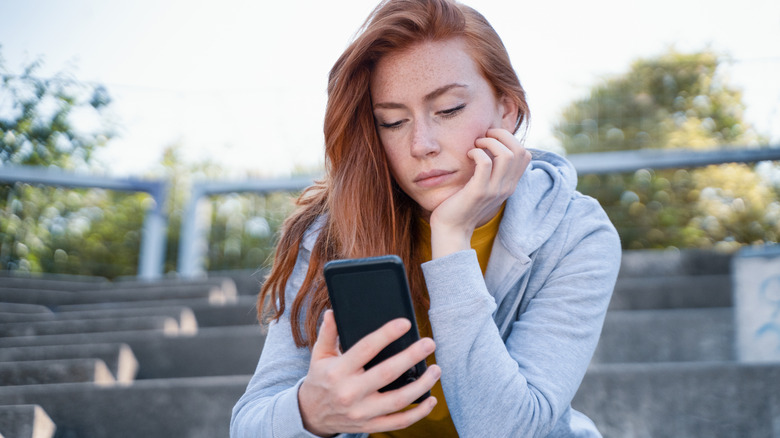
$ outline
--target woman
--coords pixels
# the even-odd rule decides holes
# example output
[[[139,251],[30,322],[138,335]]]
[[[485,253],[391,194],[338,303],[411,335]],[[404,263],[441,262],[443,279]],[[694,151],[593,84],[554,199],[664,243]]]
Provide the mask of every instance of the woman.
[[[272,319],[257,371],[233,411],[231,436],[332,436],[343,432],[363,436],[464,436],[469,437],[600,436],[591,420],[569,406],[595,349],[619,265],[620,249],[617,234],[597,202],[576,192],[576,174],[568,162],[552,154],[526,150],[514,134],[529,117],[524,93],[498,35],[478,12],[449,0],[385,0],[377,8],[331,70],[325,120],[326,178],[302,194],[297,211],[285,222],[272,271],[262,289],[257,308],[269,302]],[[321,270],[327,260],[394,254],[405,261],[423,339],[400,353],[365,372],[362,365],[411,326],[407,320],[392,321],[341,354]],[[376,391],[426,357],[430,367],[420,379],[397,390],[381,393]],[[428,390],[434,395],[419,404],[411,403]]]

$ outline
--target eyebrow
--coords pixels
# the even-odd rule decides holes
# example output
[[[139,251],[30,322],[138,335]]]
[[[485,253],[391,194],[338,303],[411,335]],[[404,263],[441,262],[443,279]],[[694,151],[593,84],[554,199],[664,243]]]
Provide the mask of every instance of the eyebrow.
[[[424,96],[424,101],[431,101],[453,89],[454,88],[468,88],[468,86],[463,84],[455,83],[442,86]],[[405,105],[398,103],[389,102],[385,103],[381,102],[373,105],[374,109],[393,109],[404,108]]]

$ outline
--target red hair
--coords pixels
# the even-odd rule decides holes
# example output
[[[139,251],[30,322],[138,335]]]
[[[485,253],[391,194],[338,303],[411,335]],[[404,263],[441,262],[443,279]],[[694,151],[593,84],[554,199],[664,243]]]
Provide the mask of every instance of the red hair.
[[[322,274],[323,265],[332,259],[363,257],[391,254],[399,255],[406,267],[413,299],[418,311],[427,311],[428,303],[418,250],[419,233],[417,218],[421,209],[395,183],[376,130],[369,90],[371,73],[378,60],[389,53],[401,51],[417,43],[462,37],[486,81],[492,85],[497,96],[507,96],[518,105],[515,132],[528,118],[528,108],[524,93],[501,39],[483,16],[470,7],[448,0],[384,0],[373,11],[351,44],[336,62],[329,75],[327,106],[324,125],[326,162],[326,177],[304,191],[297,201],[298,209],[284,222],[272,269],[261,290],[258,300],[258,312],[261,317],[267,303],[272,319],[279,319],[286,309],[285,287],[292,273],[305,232],[320,217],[325,218],[311,253],[308,270],[291,308],[292,333],[297,347],[314,346],[319,317],[330,305]]]

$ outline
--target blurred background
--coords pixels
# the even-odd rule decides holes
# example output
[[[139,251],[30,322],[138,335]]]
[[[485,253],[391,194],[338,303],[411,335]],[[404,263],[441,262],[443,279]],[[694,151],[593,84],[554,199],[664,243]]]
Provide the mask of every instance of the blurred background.
[[[86,437],[227,437],[231,407],[244,391],[262,350],[265,332],[257,320],[256,296],[281,223],[293,208],[296,192],[322,174],[327,72],[375,4],[365,0],[236,1],[156,0],[0,0],[0,435],[9,436]],[[598,199],[619,231],[624,249],[621,268],[597,350],[572,406],[588,414],[606,437],[780,437],[780,249],[780,105],[780,3],[776,0],[537,1],[465,0],[485,15],[502,37],[528,96],[532,116],[525,145],[567,155],[579,169],[579,190]],[[8,431],[10,426],[47,428],[46,435]]]
[[[194,182],[318,176],[323,166],[322,127],[328,70],[375,4],[352,0],[285,2],[102,1],[4,0],[0,2],[0,146],[0,164],[33,166],[112,178],[136,178],[167,182],[170,192],[161,207],[147,193],[60,187],[5,181],[0,186],[0,270],[92,275],[114,278],[136,275],[145,213],[151,208],[161,208],[167,221],[163,273],[176,274],[181,226]],[[780,137],[780,3],[770,0],[747,0],[741,3],[702,0],[639,2],[613,0],[526,2],[466,1],[485,15],[502,37],[528,95],[532,116],[525,145],[566,154],[645,149],[697,150],[777,147]],[[700,248],[732,252],[745,245],[776,241],[780,228],[780,170],[774,161],[664,170],[644,169],[625,174],[581,175],[579,190],[598,198],[620,231],[625,249]],[[198,211],[206,238],[204,270],[253,269],[268,263],[277,228],[292,206],[290,193],[229,193],[205,197]]]

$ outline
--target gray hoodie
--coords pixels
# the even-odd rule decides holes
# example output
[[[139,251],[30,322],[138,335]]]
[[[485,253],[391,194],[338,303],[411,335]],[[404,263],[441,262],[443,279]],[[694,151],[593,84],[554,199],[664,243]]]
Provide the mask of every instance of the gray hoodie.
[[[436,359],[442,370],[441,380],[447,405],[460,437],[600,437],[592,421],[569,406],[594,352],[619,268],[621,251],[617,233],[597,201],[576,192],[576,171],[564,158],[548,152],[532,151],[534,158],[507,203],[484,278],[473,250],[459,252],[422,264],[430,299],[429,317],[437,346]],[[297,401],[297,390],[307,372],[310,354],[307,348],[297,348],[293,342],[288,311],[277,322],[271,323],[256,372],[233,410],[231,437],[314,437],[303,428]],[[304,238],[295,268],[285,290],[288,303],[293,301],[305,274],[318,227],[316,223]]]

